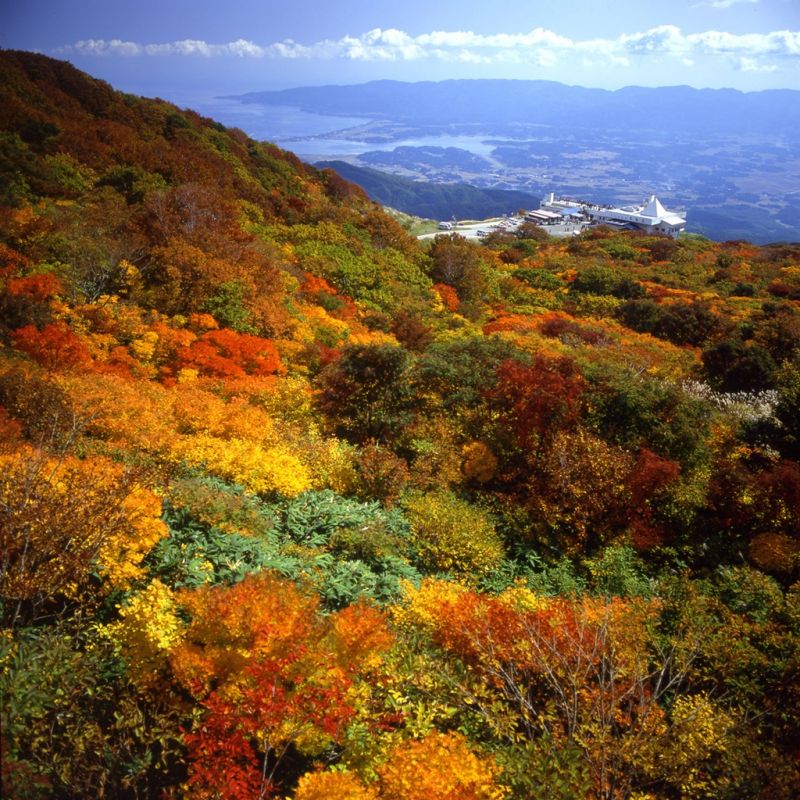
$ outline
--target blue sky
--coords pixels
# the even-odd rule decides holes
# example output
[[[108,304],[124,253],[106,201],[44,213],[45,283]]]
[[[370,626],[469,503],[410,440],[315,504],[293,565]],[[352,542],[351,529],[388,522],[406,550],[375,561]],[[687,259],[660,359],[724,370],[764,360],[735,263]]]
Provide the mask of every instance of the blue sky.
[[[194,92],[244,91],[330,83],[353,83],[380,78],[411,80],[484,77],[546,79],[602,88],[687,84],[699,87],[729,87],[745,90],[800,87],[800,0],[519,0],[470,2],[447,0],[314,0],[65,0],[0,0],[0,47],[31,49],[64,58],[124,90],[170,98]]]

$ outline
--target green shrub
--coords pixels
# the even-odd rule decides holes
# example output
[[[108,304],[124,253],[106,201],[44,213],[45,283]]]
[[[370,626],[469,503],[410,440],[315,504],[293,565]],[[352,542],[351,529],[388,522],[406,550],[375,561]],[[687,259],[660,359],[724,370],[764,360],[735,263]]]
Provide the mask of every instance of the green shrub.
[[[603,266],[597,265],[588,268],[578,273],[570,286],[570,293],[576,293],[598,295],[611,295],[623,276],[615,270]]]
[[[370,565],[358,560],[336,561],[328,569],[321,573],[322,583],[316,587],[327,608],[339,609],[363,599],[372,600],[381,604],[396,602],[402,595],[401,581],[409,581],[418,585],[421,577],[417,570],[402,559],[390,557],[378,561]]]
[[[414,405],[409,378],[411,359],[405,348],[390,345],[357,345],[346,348],[338,361],[327,366],[319,375],[317,406],[329,419],[333,420],[338,434],[357,443],[372,440],[384,440],[396,434],[410,421]]]
[[[246,575],[273,568],[289,578],[297,577],[301,570],[300,560],[279,552],[277,539],[229,532],[196,520],[188,510],[168,507],[164,517],[170,529],[170,535],[161,540],[144,560],[149,572],[172,587],[193,588],[209,583],[233,584],[243,579]]]
[[[256,329],[251,325],[251,313],[244,305],[247,289],[241,282],[233,280],[221,283],[217,288],[216,293],[206,301],[205,310],[214,316],[214,318],[224,326],[241,333],[257,333]]]
[[[329,490],[305,492],[287,504],[283,512],[281,529],[293,542],[314,547],[325,546],[334,533],[345,531],[359,531],[363,533],[376,528],[386,535],[399,540],[408,535],[408,526],[401,513],[397,509],[385,510],[377,501],[365,502],[344,498]]]
[[[418,562],[425,570],[449,572],[466,577],[476,577],[486,573],[497,567],[504,555],[501,540],[490,517],[484,512],[449,492],[441,491],[436,493],[415,496],[405,502],[412,530],[412,542],[416,549]]]
[[[123,665],[113,651],[112,643],[95,637],[88,648],[84,639],[62,625],[21,630],[13,641],[9,636],[0,640],[0,695],[3,699],[2,718],[3,740],[2,779],[3,797],[31,800],[50,798],[123,798],[163,796],[180,767],[184,754],[181,738],[187,721],[178,699],[167,684],[155,692],[143,693],[125,678]]]
[[[623,545],[612,545],[604,549],[596,558],[588,560],[585,563],[591,576],[594,590],[598,593],[610,596],[628,597],[635,596],[650,596],[653,591],[653,584],[642,573],[642,563],[633,548]]]
[[[526,283],[533,288],[552,290],[556,290],[564,287],[565,283],[560,277],[545,269],[532,269],[525,268],[516,270],[513,274],[513,277]]]

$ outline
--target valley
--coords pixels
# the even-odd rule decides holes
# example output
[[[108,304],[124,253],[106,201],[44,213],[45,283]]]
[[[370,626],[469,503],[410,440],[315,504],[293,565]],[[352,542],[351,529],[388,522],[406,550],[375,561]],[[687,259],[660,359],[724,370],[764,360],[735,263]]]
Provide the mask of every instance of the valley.
[[[403,84],[387,81],[348,87],[317,87],[239,96],[242,108],[276,108],[275,103],[297,103],[293,111],[328,116],[330,129],[276,138],[278,144],[310,162],[336,159],[421,182],[439,184],[463,183],[483,189],[515,190],[539,197],[548,191],[615,204],[633,203],[655,192],[672,206],[689,210],[687,230],[718,240],[748,239],[760,243],[800,240],[800,140],[792,124],[797,91],[749,93],[682,88],[646,89],[631,87],[611,93],[545,82],[495,81],[459,81],[436,84]],[[443,118],[433,100],[447,107],[453,113]],[[636,92],[637,104],[624,103],[625,93]],[[706,107],[688,120],[687,110]],[[577,107],[578,98],[587,100],[589,105]],[[390,98],[405,100],[390,107]]]
[[[590,131],[571,133],[563,137],[538,129],[516,139],[495,135],[477,136],[466,147],[418,146],[400,145],[390,150],[367,149],[364,153],[339,155],[341,160],[419,181],[434,183],[464,183],[480,188],[515,190],[539,196],[551,190],[579,198],[591,197],[605,203],[633,203],[654,192],[669,198],[671,204],[689,209],[688,230],[719,240],[745,238],[760,242],[800,239],[800,143],[786,139],[777,144],[765,138],[721,138],[706,142],[699,150],[692,138],[653,134],[634,142],[619,134]],[[364,126],[338,133],[347,142],[351,136],[367,141]],[[402,136],[409,132],[399,129],[395,135]]]

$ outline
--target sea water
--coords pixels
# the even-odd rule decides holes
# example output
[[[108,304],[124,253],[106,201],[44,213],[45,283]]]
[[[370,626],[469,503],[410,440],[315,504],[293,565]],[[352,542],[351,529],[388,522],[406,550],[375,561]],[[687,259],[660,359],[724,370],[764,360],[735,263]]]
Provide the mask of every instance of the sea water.
[[[319,159],[352,156],[369,151],[390,151],[401,146],[420,147],[424,146],[457,147],[479,155],[489,155],[497,143],[487,143],[488,135],[465,135],[439,134],[396,139],[391,141],[373,142],[340,137],[335,134],[345,130],[366,125],[372,121],[368,118],[314,114],[296,107],[243,103],[237,99],[205,94],[179,95],[169,100],[184,108],[189,108],[204,116],[209,117],[229,127],[238,127],[254,139],[270,141],[306,159]]]

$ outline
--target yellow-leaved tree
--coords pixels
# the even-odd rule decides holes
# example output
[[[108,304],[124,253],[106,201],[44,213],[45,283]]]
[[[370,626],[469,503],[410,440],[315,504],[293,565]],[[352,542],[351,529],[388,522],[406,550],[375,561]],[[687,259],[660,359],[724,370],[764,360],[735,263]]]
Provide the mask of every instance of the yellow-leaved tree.
[[[125,588],[142,573],[140,564],[145,555],[168,530],[160,519],[161,501],[153,492],[137,483],[134,476],[120,465],[105,458],[91,457],[82,460],[71,456],[57,457],[31,447],[25,447],[0,456],[0,592],[4,598],[38,604],[59,595],[73,596],[79,593],[93,571],[97,571],[110,588]]]
[[[491,519],[484,512],[446,491],[439,491],[433,493],[413,496],[405,503],[412,526],[412,540],[418,551],[420,561],[426,568],[471,577],[488,572],[499,563],[503,556],[502,543]]]

